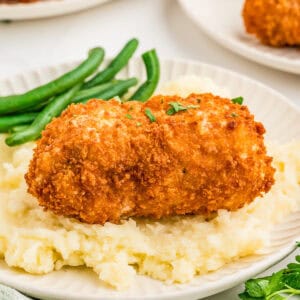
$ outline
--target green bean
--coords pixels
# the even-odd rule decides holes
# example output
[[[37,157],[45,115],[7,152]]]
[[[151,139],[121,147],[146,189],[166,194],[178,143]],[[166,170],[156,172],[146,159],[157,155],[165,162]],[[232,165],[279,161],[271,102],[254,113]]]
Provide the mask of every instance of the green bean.
[[[138,82],[136,78],[129,78],[131,79],[124,80],[120,80],[120,82],[116,83],[113,87],[109,88],[102,92],[101,92],[93,97],[98,98],[102,100],[108,100],[116,96],[122,95],[125,92],[131,87],[137,84],[137,82]],[[89,98],[82,100],[79,102],[77,103],[86,103],[87,101],[91,99]]]
[[[25,113],[21,114],[4,116],[0,117],[0,132],[8,132],[9,129],[14,126],[24,124],[29,124],[37,117],[38,113]]]
[[[135,51],[138,45],[138,40],[136,39],[130,39],[132,40],[128,41],[124,47],[103,71],[101,71],[97,74],[91,79],[85,83],[83,87],[84,89],[92,87],[99,84],[104,83],[113,79],[116,74],[124,67],[125,67],[129,60],[131,58]]]
[[[49,122],[55,117],[59,116],[64,109],[68,106],[75,95],[79,90],[82,84],[77,84],[69,90],[59,95],[52,101],[40,112],[31,125],[27,127],[24,131],[17,132],[7,137],[5,141],[8,146],[13,146],[21,144],[38,139],[41,135],[41,133]]]
[[[48,104],[55,98],[53,97],[50,98],[45,101],[34,106],[32,106],[22,111],[22,113],[29,112],[39,112]]]
[[[78,103],[84,100],[93,99],[91,98],[98,97],[99,93],[101,95],[103,91],[105,91],[113,87],[118,83],[120,83],[123,81],[121,80],[113,80],[110,82],[106,82],[108,83],[101,84],[89,89],[81,90],[78,92],[72,100],[72,103]],[[34,109],[31,110],[35,111],[41,111],[44,106],[45,106],[52,101],[52,97],[49,101],[47,101],[41,105],[36,106]]]
[[[160,67],[158,58],[155,49],[152,49],[152,50],[145,52],[142,56],[146,69],[147,75],[147,79],[138,89],[131,97],[130,100],[135,100],[143,102],[147,101],[152,95],[154,92],[158,84],[160,75]]]
[[[14,133],[18,132],[23,131],[28,128],[29,125],[18,125],[13,127],[12,127],[7,131],[10,133]]]
[[[90,99],[97,96],[98,94],[103,92],[104,91],[113,87],[116,83],[121,82],[120,80],[111,80],[113,81],[109,82],[93,87],[89,89],[81,90],[77,93],[75,97],[72,101],[73,103],[77,103],[81,101],[81,100]]]
[[[24,110],[28,108],[32,107],[41,103],[53,96],[61,93],[69,89],[73,86],[82,81],[96,70],[102,61],[104,56],[104,50],[101,48],[95,48],[89,51],[88,58],[77,67],[71,71],[63,75],[55,80],[34,89],[23,94],[8,96],[4,97],[0,97],[0,115]]]
[[[80,102],[82,100],[89,98],[89,99],[92,98],[108,88],[112,87],[114,84],[118,82],[117,80],[113,80],[110,82],[99,85],[96,86],[92,88],[84,90],[80,90],[76,95],[72,101],[74,103]],[[33,112],[37,112],[41,111],[43,107],[44,107],[54,99],[52,98],[50,98],[50,99],[40,104],[39,104],[32,108],[32,107],[24,111],[26,112],[28,111]]]

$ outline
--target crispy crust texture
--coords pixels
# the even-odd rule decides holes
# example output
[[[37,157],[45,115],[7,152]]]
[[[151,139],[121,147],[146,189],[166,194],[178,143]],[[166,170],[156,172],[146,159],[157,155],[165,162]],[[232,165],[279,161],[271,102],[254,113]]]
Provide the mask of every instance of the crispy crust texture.
[[[24,3],[30,3],[40,1],[38,0],[0,0],[0,4],[9,4]]]
[[[242,11],[245,26],[248,33],[253,34],[264,44],[277,47],[284,46],[300,46],[300,0],[246,0],[244,5],[243,12]]]
[[[83,222],[103,224],[107,221],[118,223],[122,219],[134,216],[150,217],[156,219],[166,216],[193,214],[209,214],[221,209],[236,210],[269,190],[273,184],[274,169],[271,165],[272,158],[267,156],[263,138],[265,130],[261,123],[255,122],[247,107],[232,103],[229,99],[222,98],[208,94],[191,94],[187,99],[174,96],[155,96],[144,104],[136,101],[121,104],[113,100],[109,101],[91,100],[85,105],[71,105],[60,117],[53,120],[46,128],[37,144],[26,178],[30,193],[38,198],[39,204],[57,214],[76,218]],[[171,115],[166,114],[171,102],[178,102],[184,105],[196,105],[197,107]],[[150,108],[156,119],[154,123],[145,115],[145,108]]]

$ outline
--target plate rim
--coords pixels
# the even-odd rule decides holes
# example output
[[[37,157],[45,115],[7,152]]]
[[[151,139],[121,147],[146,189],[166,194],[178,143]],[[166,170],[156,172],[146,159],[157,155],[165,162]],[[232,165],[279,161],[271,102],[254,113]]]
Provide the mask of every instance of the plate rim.
[[[230,51],[239,55],[247,59],[247,60],[255,62],[261,65],[266,66],[278,70],[294,74],[300,74],[300,62],[294,65],[291,61],[285,60],[285,62],[270,55],[266,53],[262,54],[259,50],[249,47],[242,43],[238,43],[231,39],[230,40],[226,39],[220,34],[217,32],[215,32],[205,25],[205,23],[198,19],[189,6],[190,0],[177,0],[185,13],[202,32],[209,38]]]
[[[284,247],[280,248],[276,253],[272,253],[268,257],[264,257],[258,262],[260,267],[255,266],[253,271],[253,266],[249,266],[244,269],[242,276],[239,276],[239,280],[233,279],[236,273],[234,273],[227,277],[225,281],[223,280],[218,283],[213,283],[214,289],[206,287],[206,292],[202,297],[207,297],[226,290],[267,269],[271,266],[277,263],[283,259],[296,249],[296,239],[289,243]],[[209,69],[228,74],[236,78],[244,79],[248,82],[259,86],[276,97],[280,99],[300,114],[300,107],[278,91],[258,81],[238,72],[215,65],[188,59],[166,58],[161,57],[161,62],[166,63],[174,63],[191,64],[199,67],[200,68]],[[23,285],[17,282],[17,284],[11,279],[6,280],[0,270],[0,282],[27,294],[36,297],[43,297],[46,299],[65,299],[66,295],[60,294],[62,292],[46,292],[38,287],[32,286],[28,288],[27,284]],[[21,72],[17,72],[6,77],[0,78],[1,83],[10,80],[17,76],[24,76],[37,71],[48,70],[52,68],[62,68],[69,67],[79,62],[79,60],[72,60],[54,64],[50,64],[28,69]],[[192,299],[199,299],[199,295],[197,295],[198,286],[189,286],[187,291],[184,289],[176,291],[166,291],[163,295],[159,296],[160,300],[175,299],[179,300],[188,297]],[[123,296],[117,299],[131,300],[140,299],[139,297],[127,296]],[[157,299],[159,297],[150,294],[143,297],[143,298],[148,300]],[[71,299],[77,300],[82,299],[80,295],[73,295],[70,297],[70,292],[67,297]],[[103,299],[116,299],[116,295],[105,295]],[[101,295],[97,295],[88,299],[101,299]],[[132,60],[133,62],[141,59],[135,56]],[[104,62],[111,60],[108,57]]]
[[[236,286],[242,283],[248,279],[257,275],[283,260],[289,255],[297,249],[296,240],[294,242],[278,251],[275,261],[270,258],[268,259],[262,259],[260,267],[253,270],[251,265],[243,270],[243,275],[237,280],[233,280],[235,273],[234,273],[227,277],[225,281],[215,284],[213,289],[209,286],[205,289],[206,293],[199,297],[197,293],[197,286],[189,287],[188,291],[182,290],[167,292],[159,296],[151,295],[145,295],[142,299],[151,300],[186,300],[187,298],[191,300],[202,299],[220,293]],[[19,283],[13,283],[13,280],[7,280],[5,283],[2,279],[3,276],[0,271],[0,282],[29,296],[38,297],[43,297],[44,300],[66,300],[66,296],[69,300],[82,300],[82,296],[77,293],[72,294],[69,292],[67,296],[65,295],[61,291],[57,292],[51,290],[45,291],[37,287],[27,287]],[[141,299],[139,296],[126,296],[106,295],[102,297],[101,295],[94,295],[85,299],[91,300],[112,300],[116,299],[125,300],[136,300]],[[248,274],[245,274],[247,270]]]

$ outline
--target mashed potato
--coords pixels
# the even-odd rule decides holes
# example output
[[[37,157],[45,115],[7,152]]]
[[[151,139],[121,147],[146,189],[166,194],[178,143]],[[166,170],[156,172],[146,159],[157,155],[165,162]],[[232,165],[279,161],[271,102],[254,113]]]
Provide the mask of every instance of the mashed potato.
[[[131,219],[119,225],[107,223],[103,226],[83,224],[75,220],[57,216],[40,208],[34,198],[25,192],[27,188],[24,178],[28,164],[32,156],[33,142],[19,147],[9,148],[4,144],[4,135],[0,136],[0,254],[9,266],[19,267],[30,273],[43,274],[67,266],[79,266],[84,265],[93,269],[98,274],[99,279],[119,289],[128,288],[134,281],[136,274],[144,274],[169,283],[175,282],[182,283],[187,282],[197,275],[216,270],[225,264],[237,258],[257,253],[269,242],[269,231],[273,224],[281,221],[287,214],[300,209],[300,141],[283,146],[271,146],[269,153],[274,156],[274,165],[276,169],[276,183],[268,194],[235,212],[220,210],[215,218],[208,222],[201,216],[176,217],[158,221],[139,219]],[[200,78],[194,77],[167,84],[161,92],[183,94],[194,91],[201,92],[212,90],[217,93],[221,90],[212,86],[212,82],[204,81]]]
[[[169,95],[178,95],[182,97],[187,97],[191,93],[207,93],[209,92],[216,95],[220,95],[224,97],[228,97],[229,98],[234,97],[228,90],[217,85],[209,78],[205,77],[201,77],[193,75],[183,76],[176,80],[164,83],[162,87],[158,90],[158,94]]]

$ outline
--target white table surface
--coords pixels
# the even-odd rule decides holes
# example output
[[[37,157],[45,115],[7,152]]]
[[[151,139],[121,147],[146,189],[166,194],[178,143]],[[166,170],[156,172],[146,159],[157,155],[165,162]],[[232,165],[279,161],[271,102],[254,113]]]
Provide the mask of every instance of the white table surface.
[[[230,69],[258,80],[266,84],[282,93],[300,106],[300,76],[289,74],[264,67],[240,57],[223,48],[205,36],[182,11],[178,3],[174,0],[115,0],[95,8],[76,14],[60,17],[33,21],[13,22],[8,24],[0,23],[0,79],[11,75],[44,65],[58,64],[67,60],[79,59],[84,57],[88,49],[96,45],[103,45],[110,55],[115,54],[117,49],[123,45],[130,37],[137,37],[140,41],[139,54],[147,49],[155,47],[160,57],[171,58],[186,58],[201,61]],[[242,290],[242,285],[233,289],[206,299],[213,300],[231,300],[238,299],[237,293]],[[283,262],[274,267],[269,273],[285,266],[287,262],[293,260],[295,253]]]

